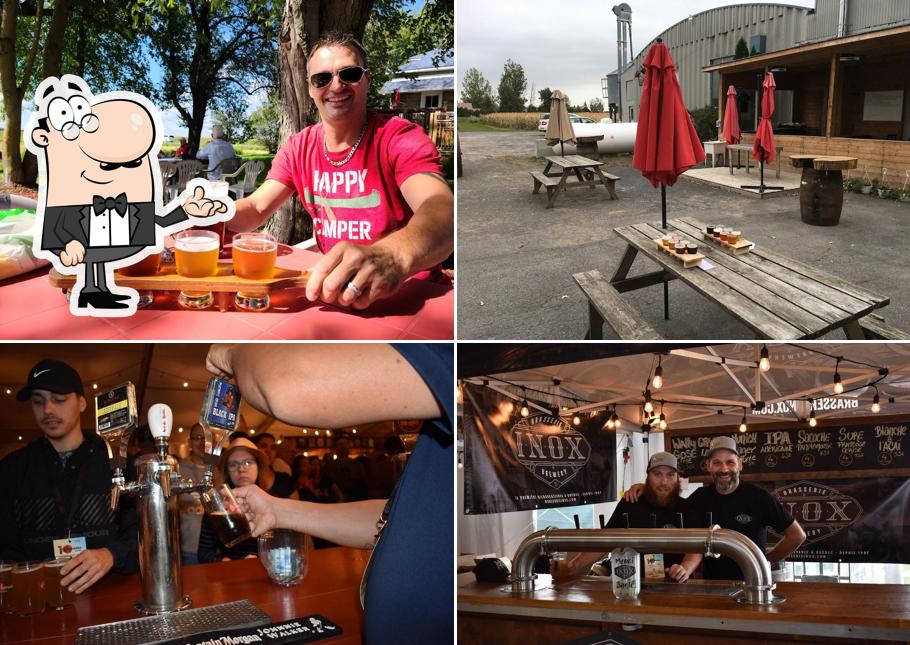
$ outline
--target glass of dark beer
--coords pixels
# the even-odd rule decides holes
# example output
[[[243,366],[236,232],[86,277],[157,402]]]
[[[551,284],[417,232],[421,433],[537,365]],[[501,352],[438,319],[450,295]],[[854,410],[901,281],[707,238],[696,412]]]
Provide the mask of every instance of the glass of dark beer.
[[[251,537],[249,524],[245,516],[227,484],[223,484],[209,490],[202,494],[203,506],[219,539],[226,547],[230,548]]]
[[[0,561],[0,614],[9,612],[8,605],[8,598],[11,587],[11,575],[14,564],[13,562],[5,561]]]
[[[69,556],[63,556],[58,558],[46,560],[44,563],[46,603],[48,608],[56,610],[61,610],[65,607],[74,603],[76,598],[76,594],[72,592],[66,587],[61,584],[61,568],[72,558]]]

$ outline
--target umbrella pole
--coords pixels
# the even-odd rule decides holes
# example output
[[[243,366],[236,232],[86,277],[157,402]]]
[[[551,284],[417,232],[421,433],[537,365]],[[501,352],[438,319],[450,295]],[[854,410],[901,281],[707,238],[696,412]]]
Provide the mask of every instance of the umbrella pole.
[[[565,156],[564,153],[564,145],[563,141],[560,141],[561,152],[561,156]]]
[[[764,169],[764,163],[765,155],[763,146],[760,150],[760,184],[756,186],[741,185],[740,189],[751,189],[758,190],[759,194],[763,194],[767,190],[784,190],[784,186],[768,186],[764,185],[763,173]]]
[[[666,186],[661,182],[661,199],[662,221],[662,227],[665,231],[667,228],[666,205]],[[665,320],[669,320],[669,304],[668,283],[665,277],[663,282],[664,302],[664,316]]]

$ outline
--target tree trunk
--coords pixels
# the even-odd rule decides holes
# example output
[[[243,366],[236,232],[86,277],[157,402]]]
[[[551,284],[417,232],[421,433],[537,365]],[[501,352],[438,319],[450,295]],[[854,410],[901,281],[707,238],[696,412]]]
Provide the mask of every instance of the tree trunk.
[[[314,123],[317,118],[316,108],[309,96],[306,78],[306,61],[311,47],[323,32],[333,30],[352,33],[361,41],[374,0],[353,0],[349,2],[334,2],[330,0],[287,0],[279,40],[278,62],[279,66],[279,104],[281,115],[279,137],[279,145],[283,144],[293,134]],[[312,236],[312,222],[297,197],[282,206],[269,221],[267,228],[280,242],[291,244],[297,243]]]
[[[16,0],[4,0],[2,12],[2,25],[0,25],[0,87],[2,91],[4,110],[3,158],[4,178],[5,183],[19,182],[21,178],[20,134],[21,128],[21,98],[17,84],[16,73],[16,25],[19,15],[19,6]]]
[[[65,33],[70,14],[71,0],[56,0],[43,52],[42,79],[52,76],[59,77],[61,72],[61,60]]]

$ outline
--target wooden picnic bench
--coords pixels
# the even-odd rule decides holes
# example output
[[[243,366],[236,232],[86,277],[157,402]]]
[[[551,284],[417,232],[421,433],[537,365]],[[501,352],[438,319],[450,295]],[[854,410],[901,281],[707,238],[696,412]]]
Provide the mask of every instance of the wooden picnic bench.
[[[571,155],[563,156],[555,155],[546,157],[547,163],[543,172],[530,172],[534,182],[533,194],[538,194],[542,186],[546,188],[548,199],[547,208],[552,208],[560,191],[570,188],[585,187],[594,187],[601,183],[609,191],[611,199],[618,199],[615,189],[615,182],[621,178],[601,170],[602,162],[577,155]],[[569,180],[573,173],[577,180]],[[557,171],[551,172],[555,165]]]
[[[668,230],[661,229],[659,224],[640,224],[613,229],[614,233],[627,242],[627,247],[609,284],[619,293],[661,283],[671,279],[679,279],[741,321],[762,338],[782,340],[816,338],[836,329],[842,329],[848,339],[864,339],[870,336],[906,337],[906,333],[889,327],[868,316],[872,311],[887,305],[890,299],[798,261],[758,246],[743,255],[735,255],[704,241],[704,224],[690,217],[668,221]],[[698,243],[708,265],[686,268],[674,258],[657,248],[654,241],[668,232],[677,233]],[[628,275],[634,260],[639,253],[658,264],[658,271],[632,277]]]
[[[621,340],[637,340],[660,339],[661,337],[640,315],[636,310],[624,301],[614,286],[604,279],[599,271],[593,270],[575,274],[573,278],[586,296],[589,306],[589,327],[584,339],[598,340],[603,339],[602,329],[606,321]]]

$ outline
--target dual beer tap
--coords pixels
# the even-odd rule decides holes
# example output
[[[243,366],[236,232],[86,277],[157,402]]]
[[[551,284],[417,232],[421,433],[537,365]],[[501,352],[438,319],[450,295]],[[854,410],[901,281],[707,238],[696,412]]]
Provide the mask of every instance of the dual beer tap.
[[[140,456],[136,464],[137,480],[126,482],[127,448],[131,436],[138,426],[137,401],[134,384],[127,382],[99,393],[95,396],[97,433],[106,441],[112,468],[111,508],[116,511],[122,495],[136,496],[138,500],[138,544],[142,598],[135,603],[136,610],[146,614],[157,614],[187,609],[192,603],[191,597],[183,594],[178,501],[179,494],[198,492],[205,498],[212,494],[214,486],[214,468],[218,463],[226,438],[236,429],[239,418],[240,395],[235,385],[215,376],[209,381],[200,415],[200,422],[205,432],[205,472],[201,483],[185,479],[177,473],[177,460],[169,454],[169,441],[173,425],[173,416],[170,407],[161,403],[153,404],[148,411],[148,425],[158,453]]]

